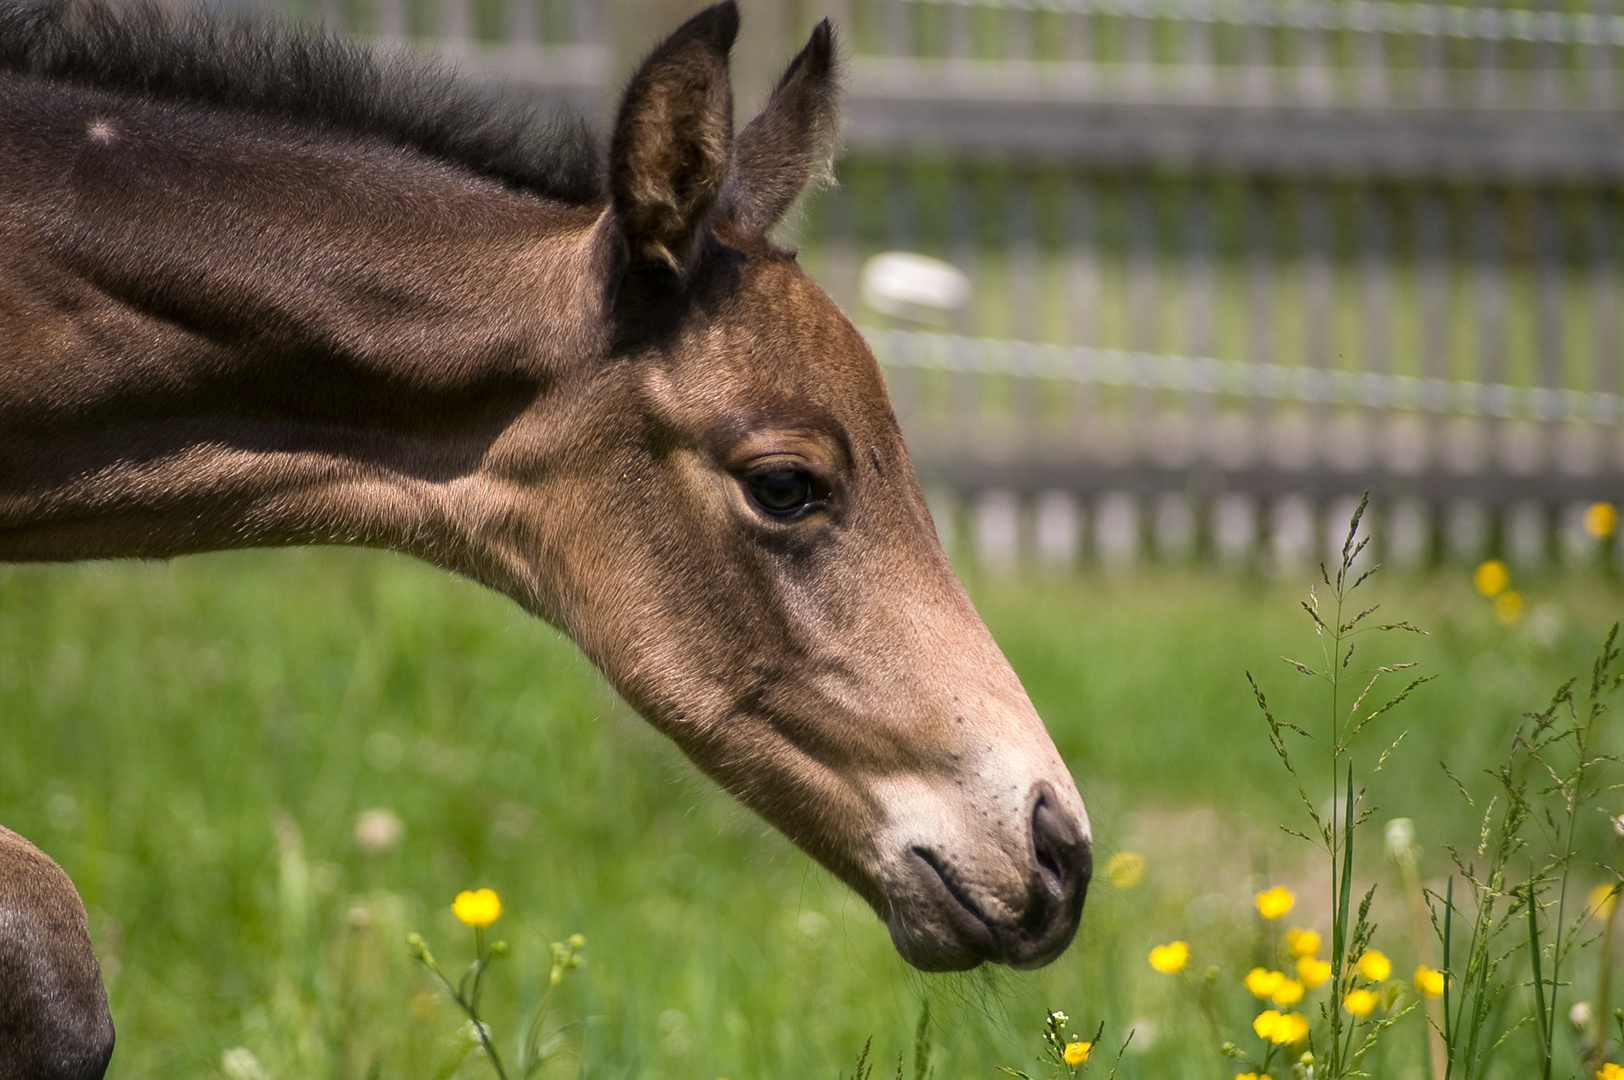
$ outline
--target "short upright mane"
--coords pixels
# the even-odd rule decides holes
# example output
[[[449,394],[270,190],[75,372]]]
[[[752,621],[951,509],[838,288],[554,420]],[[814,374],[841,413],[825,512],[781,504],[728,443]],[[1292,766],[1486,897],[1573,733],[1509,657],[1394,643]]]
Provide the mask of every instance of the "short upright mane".
[[[285,27],[261,19],[221,17],[198,11],[176,16],[145,0],[115,7],[103,0],[0,0],[0,72],[8,71],[136,97],[257,115],[381,140],[406,147],[518,188],[577,205],[606,199],[600,144],[581,119],[545,119],[534,104],[465,82],[435,62],[399,54],[383,56],[325,30]]]

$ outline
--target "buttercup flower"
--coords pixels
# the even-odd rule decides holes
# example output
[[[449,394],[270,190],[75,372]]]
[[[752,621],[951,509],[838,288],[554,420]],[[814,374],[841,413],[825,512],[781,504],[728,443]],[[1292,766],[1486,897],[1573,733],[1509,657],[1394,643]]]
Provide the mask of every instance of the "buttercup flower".
[[[1497,619],[1505,625],[1511,625],[1518,621],[1522,615],[1524,604],[1520,593],[1512,589],[1502,593],[1495,598],[1494,607]]]
[[[1189,959],[1189,946],[1185,941],[1180,940],[1155,947],[1150,951],[1149,962],[1154,969],[1163,973],[1174,973],[1183,968]]]
[[[1255,902],[1258,910],[1265,919],[1274,919],[1284,915],[1293,907],[1295,899],[1294,894],[1284,887],[1277,885],[1256,895]]]
[[[1290,955],[1297,958],[1315,955],[1320,947],[1321,941],[1319,934],[1314,930],[1293,927],[1287,931],[1287,942]]]
[[[478,928],[484,928],[493,923],[501,914],[502,907],[498,894],[490,888],[481,888],[477,890],[459,892],[452,905],[453,912],[458,919],[468,925]]]
[[[1476,569],[1473,576],[1474,587],[1484,596],[1495,597],[1504,591],[1509,583],[1509,572],[1505,563],[1498,559],[1491,559],[1480,564]]]
[[[1331,962],[1310,957],[1302,957],[1297,962],[1296,968],[1298,977],[1308,990],[1314,988],[1326,981],[1331,975]]]
[[[1066,1043],[1062,1057],[1064,1062],[1068,1065],[1079,1065],[1087,1060],[1091,1051],[1092,1042],[1084,1041],[1075,1041]]]
[[[1262,998],[1272,997],[1286,977],[1281,972],[1268,970],[1261,967],[1255,967],[1249,971],[1244,980],[1246,987],[1255,997]]]
[[[1260,1080],[1258,1074],[1252,1072],[1238,1073],[1232,1080]]]
[[[1440,997],[1445,989],[1445,977],[1442,971],[1422,965],[1415,968],[1414,981],[1418,991],[1427,997]]]
[[[1611,916],[1616,899],[1615,884],[1601,884],[1594,887],[1587,896],[1587,909],[1592,916],[1605,919]]]
[[[1141,880],[1145,869],[1145,861],[1142,855],[1129,851],[1115,853],[1106,864],[1105,875],[1112,885],[1125,889],[1133,887]]]
[[[1614,1063],[1609,1062],[1604,1064],[1594,1073],[1596,1080],[1624,1080],[1624,1068]]]
[[[1391,973],[1392,966],[1390,960],[1380,951],[1367,948],[1357,961],[1357,968],[1363,976],[1373,982],[1381,982],[1388,978]]]
[[[1603,539],[1613,534],[1618,524],[1618,511],[1613,505],[1603,502],[1596,502],[1587,507],[1583,517],[1583,527],[1586,533],[1595,539]]]
[[[1377,1003],[1377,995],[1371,990],[1360,988],[1349,991],[1343,1001],[1343,1007],[1349,1012],[1361,1018],[1371,1014]]]
[[[1303,983],[1297,980],[1282,976],[1270,996],[1277,1005],[1288,1006],[1295,1004],[1303,997],[1305,987]]]
[[[1270,1009],[1259,1014],[1253,1021],[1254,1030],[1260,1037],[1277,1044],[1285,1044],[1299,1041],[1308,1035],[1308,1021],[1299,1013],[1282,1014],[1276,1010]]]

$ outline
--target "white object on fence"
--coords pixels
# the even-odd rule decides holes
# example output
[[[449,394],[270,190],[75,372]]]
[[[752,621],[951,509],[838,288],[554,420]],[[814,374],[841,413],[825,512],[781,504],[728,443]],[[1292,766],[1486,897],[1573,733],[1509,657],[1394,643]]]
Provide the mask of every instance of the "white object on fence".
[[[861,271],[860,286],[863,299],[873,309],[889,315],[911,318],[955,311],[963,307],[970,298],[971,287],[969,278],[955,266],[942,260],[911,252],[892,251],[879,254],[869,259]]]

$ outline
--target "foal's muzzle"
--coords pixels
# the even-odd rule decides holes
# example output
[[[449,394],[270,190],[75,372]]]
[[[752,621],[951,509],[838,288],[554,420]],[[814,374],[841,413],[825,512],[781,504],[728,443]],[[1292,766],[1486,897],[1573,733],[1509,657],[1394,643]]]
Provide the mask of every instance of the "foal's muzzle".
[[[1043,966],[1059,956],[1070,944],[1078,926],[1092,868],[1091,844],[1082,826],[1071,817],[1046,781],[1035,786],[1023,894],[1000,897],[963,872],[948,853],[917,844],[910,851],[910,894],[925,909],[923,914],[894,910],[888,924],[898,951],[914,966],[931,971],[963,970],[988,960],[1023,970]]]

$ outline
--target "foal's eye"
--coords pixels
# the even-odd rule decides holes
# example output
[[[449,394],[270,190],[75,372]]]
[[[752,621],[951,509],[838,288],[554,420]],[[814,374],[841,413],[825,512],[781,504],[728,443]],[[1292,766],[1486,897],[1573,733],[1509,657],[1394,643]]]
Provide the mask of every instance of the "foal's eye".
[[[818,501],[817,486],[814,476],[805,469],[789,466],[771,466],[751,472],[746,478],[746,487],[753,501],[765,512],[776,517],[792,517]]]

